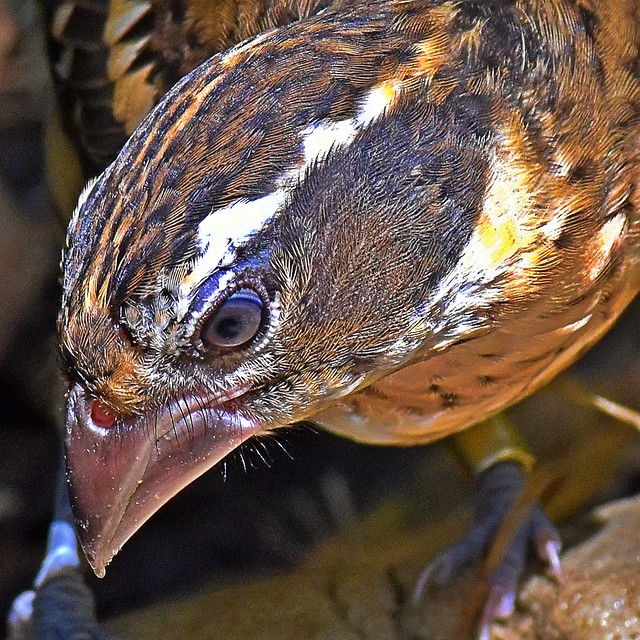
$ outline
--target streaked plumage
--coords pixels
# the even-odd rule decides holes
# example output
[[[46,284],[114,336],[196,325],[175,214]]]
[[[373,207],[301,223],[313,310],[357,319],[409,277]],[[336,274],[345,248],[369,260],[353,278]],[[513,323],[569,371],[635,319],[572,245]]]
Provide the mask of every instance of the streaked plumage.
[[[85,171],[96,174],[113,160],[142,118],[177,80],[212,55],[264,30],[289,23],[317,12],[327,4],[327,0],[167,0],[42,0],[47,23],[53,75],[67,132],[77,144]]]
[[[62,309],[59,322],[61,349],[70,381],[67,444],[70,479],[85,550],[98,573],[139,525],[167,499],[245,439],[304,419],[361,441],[405,445],[431,441],[479,422],[537,389],[600,337],[637,293],[639,284],[638,141],[640,6],[636,1],[524,0],[513,1],[339,0],[318,14],[265,33],[211,59],[179,81],[135,131],[116,160],[85,193],[70,225],[64,264]],[[263,303],[261,327],[254,339],[239,349],[212,349],[203,342],[201,331],[235,291],[253,291]]]

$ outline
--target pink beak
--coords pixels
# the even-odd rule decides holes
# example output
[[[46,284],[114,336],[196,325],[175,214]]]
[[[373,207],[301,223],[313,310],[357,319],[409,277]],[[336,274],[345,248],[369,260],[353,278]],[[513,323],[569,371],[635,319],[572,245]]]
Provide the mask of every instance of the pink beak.
[[[129,538],[159,509],[176,494],[259,430],[257,426],[235,411],[227,411],[219,399],[214,405],[208,398],[186,398],[146,415],[124,420],[116,419],[113,425],[106,427],[97,425],[91,414],[92,399],[81,386],[75,385],[69,395],[67,407],[66,438],[67,473],[72,507],[77,521],[79,538],[88,560],[97,576],[104,576],[106,566]],[[224,402],[241,395],[241,390],[233,396],[225,396]]]

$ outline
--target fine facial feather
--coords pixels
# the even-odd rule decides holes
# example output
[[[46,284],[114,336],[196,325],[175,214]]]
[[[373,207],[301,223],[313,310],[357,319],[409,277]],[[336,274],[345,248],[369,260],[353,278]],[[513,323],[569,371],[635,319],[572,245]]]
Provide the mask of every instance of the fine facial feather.
[[[530,99],[528,83],[546,81],[560,103],[570,70],[599,66],[595,40],[584,31],[573,41],[574,58],[567,58],[560,42],[557,53],[535,49],[540,36],[516,8],[493,8],[500,16],[480,12],[471,20],[472,4],[444,4],[415,17],[401,4],[379,3],[378,13],[368,8],[334,13],[329,11],[304,23],[304,34],[316,33],[311,48],[296,24],[224,55],[177,85],[153,117],[148,118],[84,205],[93,212],[70,237],[81,236],[82,260],[74,260],[72,246],[65,291],[81,285],[90,308],[105,310],[113,323],[119,321],[123,303],[156,291],[159,272],[167,283],[175,269],[185,274],[181,285],[195,291],[217,262],[197,272],[197,264],[208,257],[201,240],[194,242],[194,230],[217,211],[242,206],[263,208],[259,198],[274,198],[285,175],[298,171],[302,176],[285,206],[284,193],[261,223],[282,211],[276,230],[249,229],[247,255],[257,251],[261,243],[275,252],[286,251],[287,235],[305,234],[295,217],[312,215],[315,238],[302,236],[307,253],[326,257],[307,288],[314,314],[299,323],[310,345],[323,340],[308,336],[330,316],[331,332],[356,336],[341,346],[345,362],[360,342],[364,354],[384,355],[386,345],[373,343],[376,323],[356,318],[359,305],[336,299],[335,282],[351,300],[366,300],[371,291],[371,316],[381,316],[374,299],[387,289],[396,292],[397,305],[384,311],[390,323],[389,342],[407,339],[407,351],[390,359],[403,361],[430,332],[444,336],[440,349],[485,326],[491,305],[509,297],[514,304],[522,295],[542,297],[557,272],[567,274],[582,255],[556,249],[542,238],[540,227],[561,215],[568,217],[556,235],[574,228],[575,244],[598,231],[606,215],[617,215],[620,203],[597,203],[607,195],[607,184],[629,168],[602,166],[572,186],[567,165],[577,134],[564,144],[552,145],[558,107]],[[611,146],[615,131],[606,126],[597,95],[605,97],[596,74],[571,91],[571,104],[564,110],[563,131],[582,125],[584,103],[574,97],[581,91],[588,95],[594,143]],[[303,168],[311,131],[326,122],[349,123],[351,118],[365,120],[356,142],[350,134],[345,150],[337,142],[307,170]],[[473,32],[480,29],[492,57],[497,55],[490,29],[505,31],[500,51],[513,64],[498,71],[469,43]],[[293,71],[279,69],[267,52],[284,41]],[[595,251],[594,268],[604,269],[614,245]],[[422,315],[412,343],[404,315]],[[439,82],[447,85],[448,98],[425,99]],[[387,108],[378,106],[366,117],[377,91],[386,91]],[[341,115],[322,105],[326,94],[343,105]],[[445,44],[442,34],[465,20],[470,21]],[[566,24],[574,25],[581,15],[567,7],[562,14]],[[356,239],[348,235],[356,219],[355,234],[366,247],[358,254]],[[377,236],[379,250],[371,252],[366,239]],[[346,73],[356,58],[362,74]],[[336,300],[329,315],[320,300]],[[562,34],[546,38],[546,46],[557,43]],[[167,324],[183,320],[176,309]],[[317,79],[329,77],[329,86],[317,86]],[[330,73],[323,72],[323,59],[332,64]],[[361,168],[354,180],[348,165]],[[571,294],[573,286],[567,281],[562,294]],[[337,329],[341,313],[348,328]],[[395,246],[394,232],[407,247]],[[631,184],[617,199],[629,198]],[[613,164],[605,152],[594,156]],[[315,60],[315,73],[309,77],[310,60]],[[541,31],[547,17],[541,4]],[[384,168],[395,161],[393,176]],[[593,213],[576,218],[590,205]],[[330,46],[331,59],[320,56]],[[391,68],[379,70],[379,59]],[[280,102],[292,108],[274,109]],[[238,109],[238,96],[247,98]],[[302,336],[291,344],[305,344]]]
[[[99,179],[70,226],[60,327],[62,349],[71,377],[83,386],[73,397],[72,439],[80,440],[82,407],[96,397],[113,409],[118,432],[132,433],[178,397],[216,404],[208,429],[238,421],[248,433],[266,431],[309,417],[330,429],[366,441],[405,444],[429,441],[476,422],[526,395],[573,360],[606,330],[638,290],[638,212],[636,199],[639,86],[631,64],[638,52],[637,23],[617,34],[606,3],[595,7],[573,1],[411,2],[381,0],[367,3],[343,2],[297,24],[273,31],[209,61],[179,82],[135,132],[114,164]],[[264,303],[263,326],[252,343],[232,353],[203,350],[198,332],[234,290],[254,290]],[[632,13],[631,2],[615,9]],[[249,214],[234,224],[234,214]]]

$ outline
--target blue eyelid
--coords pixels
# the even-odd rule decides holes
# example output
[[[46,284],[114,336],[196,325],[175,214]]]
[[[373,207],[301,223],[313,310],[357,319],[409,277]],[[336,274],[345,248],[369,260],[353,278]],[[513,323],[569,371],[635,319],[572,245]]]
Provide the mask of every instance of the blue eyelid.
[[[230,295],[225,301],[223,305],[227,302],[232,300],[235,301],[246,301],[252,303],[257,306],[261,308],[264,306],[262,298],[250,289],[239,289],[239,290]]]
[[[217,271],[210,275],[199,287],[190,304],[180,336],[180,341],[188,341],[191,337],[204,316],[209,313],[211,308],[221,296],[226,296],[230,282],[221,285],[221,281],[231,273],[241,274],[260,269],[268,259],[269,252],[265,251],[259,255],[236,265],[232,268]],[[249,289],[244,289],[241,284],[238,289],[228,297],[239,295],[254,304],[259,305],[261,309],[265,305],[260,297]]]
[[[212,303],[220,296],[221,292],[219,284],[222,276],[226,275],[227,271],[219,271],[208,278],[199,288],[191,303],[188,314],[191,319],[197,320],[204,312],[208,310]]]

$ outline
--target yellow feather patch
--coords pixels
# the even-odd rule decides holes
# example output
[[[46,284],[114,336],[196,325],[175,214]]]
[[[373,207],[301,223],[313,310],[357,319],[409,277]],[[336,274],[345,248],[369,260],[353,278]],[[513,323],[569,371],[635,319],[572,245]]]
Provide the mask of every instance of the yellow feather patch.
[[[533,207],[534,199],[533,187],[537,182],[536,165],[524,161],[514,146],[512,136],[506,135],[504,148],[499,151],[494,159],[491,169],[492,174],[484,200],[483,211],[465,254],[471,269],[499,273],[516,254],[520,254],[535,247],[540,235],[540,219]]]

